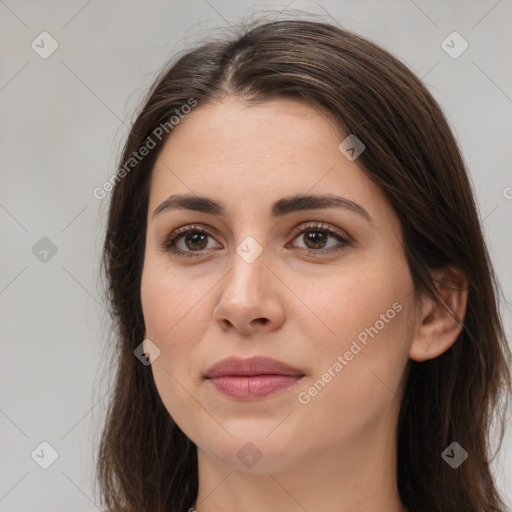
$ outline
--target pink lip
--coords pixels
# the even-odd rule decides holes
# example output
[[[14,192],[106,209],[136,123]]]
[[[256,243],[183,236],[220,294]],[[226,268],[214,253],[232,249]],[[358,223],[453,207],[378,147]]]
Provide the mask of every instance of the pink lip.
[[[215,364],[207,371],[205,378],[211,381],[217,390],[231,397],[249,400],[263,397],[277,391],[291,386],[305,375],[302,371],[276,360],[264,357],[256,356],[245,360],[234,357],[227,358]]]

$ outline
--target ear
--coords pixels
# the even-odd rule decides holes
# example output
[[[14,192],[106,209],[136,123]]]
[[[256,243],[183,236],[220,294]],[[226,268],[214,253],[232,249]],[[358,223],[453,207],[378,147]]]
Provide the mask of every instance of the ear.
[[[418,317],[418,321],[409,354],[410,358],[417,361],[423,361],[434,358],[442,354],[454,344],[462,329],[462,324],[466,311],[468,291],[467,279],[460,269],[450,265],[431,272],[438,296],[434,297],[425,295],[422,299],[421,311]]]

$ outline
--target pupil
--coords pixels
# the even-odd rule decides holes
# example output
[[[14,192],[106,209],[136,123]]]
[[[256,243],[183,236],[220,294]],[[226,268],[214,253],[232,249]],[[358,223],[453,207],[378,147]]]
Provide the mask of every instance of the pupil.
[[[201,233],[192,233],[194,234],[189,234],[186,238],[186,242],[188,247],[191,248],[201,249],[205,246],[204,242],[206,238],[205,234]],[[202,246],[201,247],[190,247],[188,243],[190,241],[192,241],[192,245],[198,245],[198,244]],[[201,244],[203,241],[202,245]]]
[[[313,248],[319,248],[326,244],[326,234],[318,231],[310,231],[305,234],[306,245],[313,244]],[[186,243],[189,248],[202,249],[205,247],[205,242],[206,238],[205,234],[201,233],[195,233],[189,234],[186,238]],[[196,247],[189,247],[189,242],[194,246]]]
[[[307,241],[313,242],[314,246],[314,248],[318,248],[326,244],[326,234],[318,231],[310,231],[306,233],[307,238],[306,241],[306,245],[308,245]]]

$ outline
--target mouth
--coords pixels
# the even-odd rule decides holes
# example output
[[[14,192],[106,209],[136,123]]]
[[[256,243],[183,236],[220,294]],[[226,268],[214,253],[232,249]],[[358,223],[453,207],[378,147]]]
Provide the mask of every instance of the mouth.
[[[258,356],[248,359],[241,359],[233,357],[222,360],[211,367],[204,376],[209,381],[217,391],[231,397],[246,400],[258,399],[292,386],[304,377],[305,373],[298,369],[276,360]]]

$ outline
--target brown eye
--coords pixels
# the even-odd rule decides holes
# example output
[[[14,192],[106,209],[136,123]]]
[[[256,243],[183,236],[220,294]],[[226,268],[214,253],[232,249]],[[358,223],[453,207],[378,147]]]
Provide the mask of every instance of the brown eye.
[[[181,256],[200,256],[208,247],[209,238],[213,240],[213,236],[206,231],[198,227],[190,226],[185,226],[174,231],[160,246],[162,250]]]
[[[319,255],[337,252],[347,247],[352,245],[352,242],[339,231],[324,224],[315,224],[296,230],[294,239],[302,240],[303,246],[300,246],[287,244],[287,247],[296,247],[304,250],[310,255]],[[180,256],[200,256],[206,254],[206,250],[213,247],[208,247],[209,239],[214,240],[212,235],[200,227],[189,226],[185,226],[174,231],[160,246],[161,250]],[[330,239],[334,240],[334,243],[328,245]],[[216,248],[223,248],[219,244]]]
[[[201,250],[206,248],[208,234],[201,232],[191,232],[183,236],[184,242],[187,248],[191,250]]]
[[[327,225],[322,223],[303,227],[302,229],[298,228],[294,234],[295,235],[294,239],[302,240],[304,246],[291,245],[293,247],[297,247],[306,250],[308,254],[316,255],[320,255],[328,253],[338,252],[348,246],[353,245],[351,241],[339,231]],[[330,245],[327,245],[330,239],[336,240],[337,242]]]
[[[307,230],[303,232],[303,238],[308,248],[313,249],[320,249],[324,247],[327,242],[329,235],[324,232],[317,230]]]

